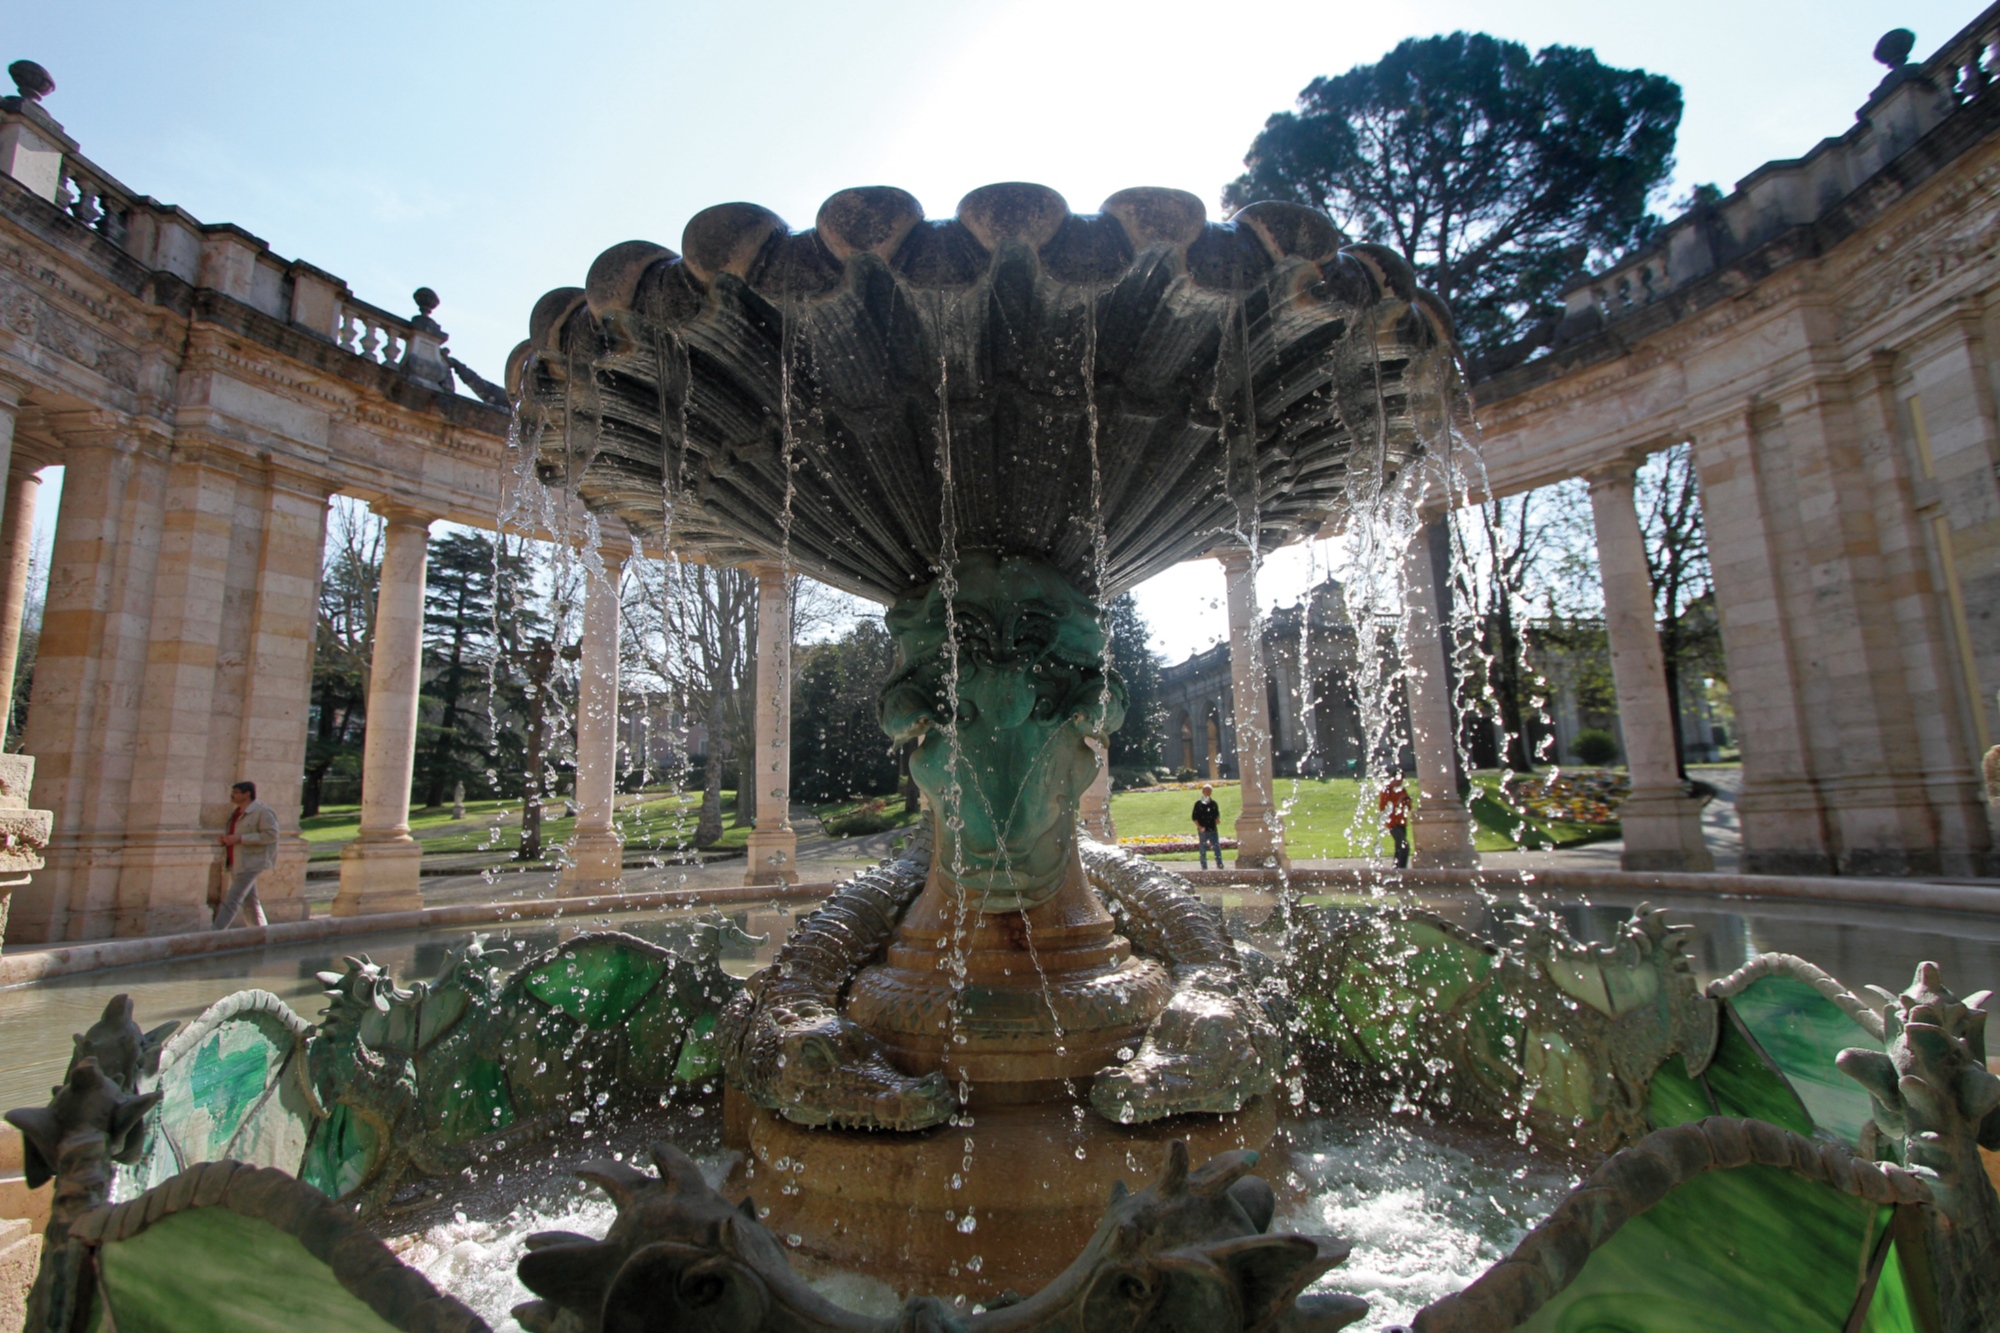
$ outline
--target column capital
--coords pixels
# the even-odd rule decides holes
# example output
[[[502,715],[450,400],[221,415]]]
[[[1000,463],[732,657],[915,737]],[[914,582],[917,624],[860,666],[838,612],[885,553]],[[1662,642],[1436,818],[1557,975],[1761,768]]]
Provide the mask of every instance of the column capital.
[[[781,561],[760,559],[743,562],[739,567],[757,579],[760,587],[786,581],[788,577],[787,566]]]
[[[427,530],[431,524],[439,521],[441,515],[396,501],[386,500],[370,501],[370,510],[385,521],[389,527],[421,527]]]
[[[1249,549],[1242,547],[1226,547],[1213,550],[1209,554],[1221,564],[1227,574],[1236,575],[1250,571],[1253,566],[1253,554]]]
[[[1635,483],[1637,470],[1643,460],[1627,456],[1597,464],[1584,470],[1581,474],[1591,492],[1618,487],[1631,488]]]

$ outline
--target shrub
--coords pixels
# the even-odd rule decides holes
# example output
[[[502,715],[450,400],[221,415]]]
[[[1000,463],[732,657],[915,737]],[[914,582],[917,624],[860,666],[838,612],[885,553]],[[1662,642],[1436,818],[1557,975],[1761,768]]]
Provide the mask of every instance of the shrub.
[[[1587,729],[1579,733],[1575,739],[1573,749],[1583,763],[1595,766],[1607,765],[1618,757],[1619,748],[1613,735],[1607,731],[1599,729]]]
[[[1183,767],[1175,772],[1174,780],[1178,782],[1194,782],[1198,777],[1197,771],[1191,767]]]
[[[1150,770],[1137,767],[1114,766],[1110,770],[1111,784],[1113,791],[1125,791],[1133,788],[1153,785],[1154,779]]]

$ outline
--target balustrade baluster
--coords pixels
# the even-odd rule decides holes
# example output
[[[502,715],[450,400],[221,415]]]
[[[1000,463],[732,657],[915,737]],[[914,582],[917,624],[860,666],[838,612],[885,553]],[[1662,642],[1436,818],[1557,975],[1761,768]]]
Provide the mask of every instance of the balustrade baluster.
[[[336,338],[337,344],[342,348],[352,353],[357,352],[356,341],[357,330],[356,322],[352,313],[343,309],[341,313],[339,326]]]
[[[402,354],[403,342],[393,329],[385,329],[385,341],[381,359],[382,364],[392,366],[397,364]]]
[[[360,342],[360,355],[371,361],[379,361],[379,351],[383,332],[372,319],[364,319],[362,325],[362,334]]]

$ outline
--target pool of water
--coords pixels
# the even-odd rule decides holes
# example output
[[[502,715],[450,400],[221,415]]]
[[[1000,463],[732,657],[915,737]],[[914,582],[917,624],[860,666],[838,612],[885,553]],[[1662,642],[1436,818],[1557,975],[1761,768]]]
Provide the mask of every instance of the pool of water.
[[[1378,1329],[1405,1322],[1423,1305],[1461,1287],[1513,1248],[1574,1182],[1571,1164],[1533,1156],[1503,1136],[1476,1136],[1417,1117],[1349,1109],[1305,1117],[1287,1125],[1292,1183],[1277,1224],[1288,1229],[1334,1234],[1353,1244],[1353,1254],[1321,1286],[1365,1296],[1374,1308],[1361,1328]],[[337,970],[341,954],[366,952],[406,983],[437,975],[469,931],[456,928],[289,947],[120,969],[0,992],[0,1106],[40,1104],[70,1054],[70,1035],[91,1023],[112,994],[131,993],[143,1025],[191,1017],[229,993],[253,986],[275,992],[309,1019],[321,1009],[319,970]],[[1854,990],[1869,982],[1900,990],[1919,961],[1937,961],[1959,994],[2000,985],[2000,919],[1834,905],[1657,896],[1653,901],[1696,929],[1692,955],[1702,981],[1726,974],[1760,952],[1793,952],[1825,968]],[[420,1224],[398,1247],[440,1286],[464,1299],[504,1333],[518,1328],[508,1312],[528,1296],[513,1275],[526,1235],[539,1230],[572,1230],[601,1236],[614,1212],[595,1190],[551,1178],[557,1168],[602,1151],[640,1152],[637,1129],[589,1144],[559,1144],[530,1171],[532,1185]],[[582,930],[616,928],[670,944],[686,939],[694,911],[576,919],[494,934],[536,952]],[[1577,939],[1606,942],[1628,917],[1635,900],[1602,893],[1535,896],[1532,906],[1557,915]],[[1287,910],[1267,891],[1209,892],[1240,936],[1274,953],[1283,951]],[[728,948],[723,965],[739,976],[761,967],[801,912],[781,907],[737,909],[736,923],[767,942]],[[1522,901],[1454,893],[1429,895],[1423,904],[1489,938],[1506,937]],[[863,1277],[823,1272],[810,1276],[826,1295],[857,1312],[893,1314],[897,1294]],[[707,1139],[704,1168],[719,1181],[729,1160],[713,1150],[712,1118],[701,1135],[682,1139],[691,1149]],[[1366,902],[1358,895],[1312,901]]]
[[[405,983],[435,977],[470,930],[454,926],[423,932],[375,935],[108,970],[0,991],[0,1108],[43,1103],[71,1054],[71,1034],[84,1031],[114,994],[131,993],[142,1027],[193,1016],[232,992],[255,987],[275,992],[304,1017],[315,1019],[322,1005],[319,970],[338,970],[341,955],[365,953]],[[2000,918],[1830,904],[1653,895],[1653,901],[1697,929],[1691,952],[1702,981],[1726,974],[1761,952],[1792,952],[1824,968],[1854,991],[1869,982],[1900,992],[1922,960],[1940,963],[1948,983],[1960,994],[2000,986]],[[666,942],[683,937],[697,911],[689,910],[553,921],[492,934],[530,951],[547,948],[582,930],[617,929]],[[1560,916],[1570,934],[1587,941],[1608,941],[1638,899],[1626,895],[1534,895],[1531,902]],[[1237,934],[1271,953],[1283,951],[1285,911],[1267,891],[1248,889],[1205,894],[1224,908]],[[735,909],[731,915],[748,933],[770,937],[762,946],[735,945],[724,951],[724,967],[740,976],[763,966],[804,908],[781,905]],[[1490,939],[1504,936],[1521,900],[1439,892],[1413,899]],[[1338,901],[1373,901],[1363,894]]]

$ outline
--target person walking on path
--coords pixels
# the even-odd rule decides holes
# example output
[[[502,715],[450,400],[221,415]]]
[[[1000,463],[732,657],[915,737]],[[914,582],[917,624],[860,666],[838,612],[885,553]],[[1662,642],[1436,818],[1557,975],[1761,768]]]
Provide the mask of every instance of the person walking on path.
[[[1407,824],[1412,806],[1411,800],[1401,775],[1397,774],[1391,777],[1378,797],[1378,807],[1394,844],[1396,866],[1400,869],[1408,867],[1410,858]]]
[[[251,923],[260,926],[268,924],[256,891],[257,878],[275,865],[279,826],[273,809],[257,801],[255,783],[247,780],[234,783],[229,796],[233,807],[225,832],[217,840],[224,849],[228,884],[214,918],[212,929],[221,930],[229,927],[240,912],[246,913]]]
[[[1223,868],[1224,864],[1219,835],[1219,807],[1212,794],[1212,785],[1204,783],[1201,788],[1201,796],[1193,806],[1192,819],[1198,832],[1198,849],[1203,870],[1207,868],[1207,858],[1210,847],[1214,850],[1217,868]]]

